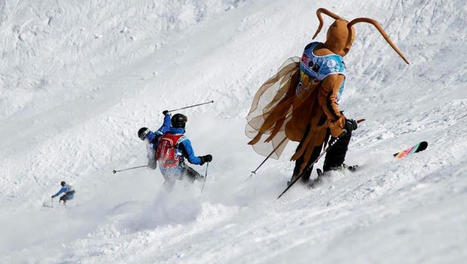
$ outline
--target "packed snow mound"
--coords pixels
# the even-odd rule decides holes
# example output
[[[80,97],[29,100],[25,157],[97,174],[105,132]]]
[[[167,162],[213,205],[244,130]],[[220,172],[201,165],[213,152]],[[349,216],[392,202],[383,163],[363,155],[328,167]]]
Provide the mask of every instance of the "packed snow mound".
[[[324,1],[277,0],[91,1],[3,1],[0,5],[0,34],[2,38],[0,70],[0,166],[3,172],[0,178],[0,263],[308,263],[312,261],[323,263],[460,263],[467,258],[466,214],[467,188],[465,157],[467,153],[467,66],[465,57],[467,29],[465,2],[460,0],[447,1],[399,0],[365,2],[352,0],[337,4]],[[362,169],[354,174],[335,173],[319,188],[311,190],[296,185],[279,201],[275,200],[291,175],[293,163],[288,160],[295,146],[289,146],[279,160],[270,160],[250,179],[250,172],[263,160],[246,143],[244,119],[256,90],[288,57],[300,55],[319,24],[314,12],[323,6],[350,20],[362,16],[377,19],[412,64],[406,65],[370,24],[356,24],[357,35],[351,51],[345,58],[348,72],[341,107],[350,118],[366,120],[353,135],[346,163],[362,165]],[[187,132],[197,155],[213,154],[204,191],[200,191],[202,183],[180,182],[170,194],[163,189],[160,172],[144,169],[112,174],[112,170],[145,164],[145,148],[135,132],[144,125],[156,130],[162,122],[162,111],[214,99],[215,104],[183,111],[189,118]],[[61,179],[71,183],[76,189],[75,199],[65,209],[49,198],[58,190]],[[392,154],[423,140],[430,142],[426,151],[395,161]],[[325,25],[317,40],[322,42],[332,19],[325,17]],[[205,174],[205,167],[195,167],[200,173]]]

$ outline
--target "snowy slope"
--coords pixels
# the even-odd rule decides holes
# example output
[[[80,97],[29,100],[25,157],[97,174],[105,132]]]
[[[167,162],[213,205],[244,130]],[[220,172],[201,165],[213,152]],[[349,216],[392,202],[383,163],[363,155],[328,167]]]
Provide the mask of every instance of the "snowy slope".
[[[0,71],[0,165],[2,172],[0,179],[0,263],[310,263],[464,263],[467,258],[467,166],[465,162],[467,143],[467,121],[466,7],[463,1],[392,0],[367,3],[360,1],[237,1],[233,0],[139,1],[5,1],[0,4],[0,33],[2,37]],[[351,175],[336,174],[320,188],[310,191],[297,186],[279,201],[274,200],[291,175],[293,164],[288,161],[294,145],[278,160],[270,160],[253,179],[247,180],[249,173],[262,159],[245,143],[244,118],[256,90],[288,57],[300,55],[317,26],[315,9],[325,7],[349,19],[364,15],[377,19],[412,63],[407,67],[370,25],[358,24],[355,45],[345,59],[349,74],[341,106],[349,117],[368,119],[354,134],[346,162],[362,164],[363,170]],[[188,132],[198,156],[210,153],[214,156],[205,191],[200,193],[200,185],[179,184],[169,195],[161,189],[162,178],[158,171],[136,170],[112,175],[111,170],[145,164],[145,147],[136,137],[136,130],[143,125],[156,129],[162,120],[161,111],[213,99],[217,103],[182,112],[189,116]],[[60,179],[75,185],[77,193],[69,208],[42,208],[58,188]],[[394,160],[391,154],[416,143],[426,139],[430,144],[426,151],[402,160]],[[323,31],[317,40],[325,40]],[[326,27],[332,22],[326,17]]]

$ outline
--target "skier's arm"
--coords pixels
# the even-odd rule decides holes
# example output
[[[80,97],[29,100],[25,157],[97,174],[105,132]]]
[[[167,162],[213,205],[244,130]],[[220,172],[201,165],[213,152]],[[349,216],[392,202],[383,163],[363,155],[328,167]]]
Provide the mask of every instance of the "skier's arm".
[[[189,139],[186,139],[180,143],[182,152],[191,164],[200,165],[201,165],[202,161],[202,159],[194,154],[194,151],[192,147],[191,143]]]
[[[170,129],[171,125],[171,116],[168,112],[166,115],[165,113],[163,125],[158,129],[155,133],[159,135],[163,135]]]
[[[51,197],[55,197],[61,194],[62,193],[66,192],[67,191],[67,187],[65,187],[67,186],[63,187],[54,195]]]
[[[170,128],[171,124],[171,118],[170,114],[166,114],[164,118],[164,122],[163,124],[157,131],[153,132],[149,132],[147,136],[149,142],[153,144],[154,149],[156,149],[159,138],[165,134]]]
[[[328,124],[333,137],[337,137],[341,134],[345,124],[345,116],[340,112],[337,101],[339,88],[344,80],[344,75],[338,74],[332,74],[327,77],[322,81],[320,90],[319,91],[319,102],[323,110],[326,115]]]

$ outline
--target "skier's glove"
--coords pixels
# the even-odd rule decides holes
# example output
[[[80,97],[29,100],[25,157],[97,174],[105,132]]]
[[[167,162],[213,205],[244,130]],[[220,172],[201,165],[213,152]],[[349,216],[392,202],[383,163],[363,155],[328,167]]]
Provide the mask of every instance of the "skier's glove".
[[[51,198],[55,198],[57,196],[53,195],[52,194]]]
[[[352,119],[346,119],[345,126],[344,124],[344,129],[345,129],[349,132],[350,132],[357,129],[358,125],[356,121]]]
[[[164,110],[162,113],[164,115],[166,115],[170,112],[168,110]]]
[[[207,155],[199,157],[201,158],[201,165],[202,165],[206,162],[211,162],[212,160],[212,155],[209,154]]]
[[[205,156],[204,157],[205,162],[211,162],[212,160],[212,155],[209,154]]]

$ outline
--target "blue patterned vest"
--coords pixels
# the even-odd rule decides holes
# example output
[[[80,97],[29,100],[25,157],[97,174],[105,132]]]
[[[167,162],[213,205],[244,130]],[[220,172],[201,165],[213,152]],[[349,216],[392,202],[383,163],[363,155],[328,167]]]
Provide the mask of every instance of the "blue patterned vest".
[[[323,56],[318,56],[313,53],[314,48],[318,45],[323,43],[318,42],[314,42],[306,45],[304,52],[300,61],[300,81],[296,89],[296,94],[299,95],[301,91],[302,87],[308,87],[309,81],[321,81],[325,79],[328,75],[333,74],[340,74],[346,76],[345,65],[341,56],[334,54],[327,55]],[[345,78],[339,89],[338,96],[338,102],[344,89]]]

